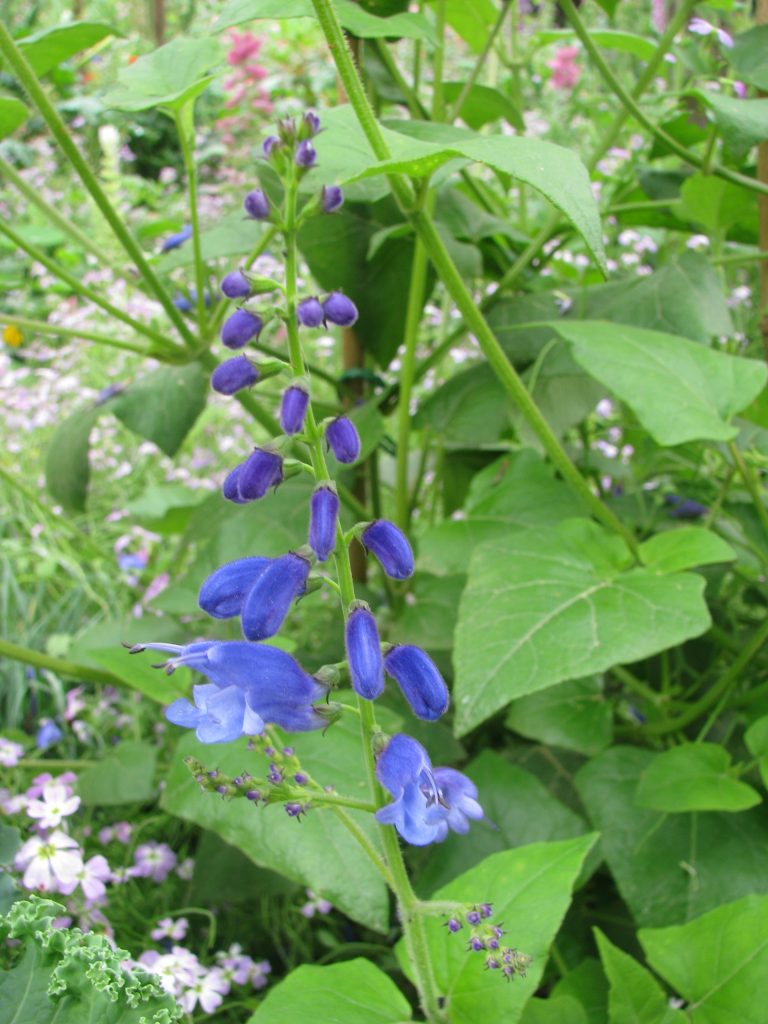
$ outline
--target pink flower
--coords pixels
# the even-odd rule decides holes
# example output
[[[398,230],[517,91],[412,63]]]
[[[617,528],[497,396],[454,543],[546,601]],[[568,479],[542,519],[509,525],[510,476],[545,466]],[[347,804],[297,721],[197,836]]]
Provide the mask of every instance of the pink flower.
[[[577,46],[565,46],[557,49],[554,58],[547,65],[552,71],[551,82],[554,88],[566,90],[574,88],[581,76],[581,69],[576,61],[579,51]]]
[[[215,967],[208,970],[205,974],[198,976],[193,985],[186,990],[178,1001],[184,1011],[188,1013],[192,1012],[198,1003],[203,1011],[207,1013],[212,1013],[221,1005],[224,996],[230,992],[230,985],[221,969]]]
[[[69,722],[73,720],[86,706],[85,701],[81,698],[84,691],[84,686],[78,686],[67,691],[66,698],[66,705],[64,713],[64,719]]]
[[[733,39],[726,31],[719,28],[702,18],[698,17],[694,17],[688,24],[688,30],[693,33],[701,36],[716,35],[721,45],[727,48],[731,48],[734,44]]]
[[[333,905],[327,900],[316,895],[311,889],[307,889],[306,894],[309,900],[301,907],[301,913],[308,918],[312,918],[316,913],[327,914],[332,911]]]
[[[15,767],[24,754],[24,750],[23,746],[4,737],[0,737],[0,765],[4,767]]]
[[[163,882],[176,865],[177,859],[175,854],[167,844],[151,841],[136,848],[135,855],[135,863],[129,870],[130,877],[147,877],[156,882]]]
[[[98,900],[105,895],[106,889],[105,883],[111,880],[111,871],[105,858],[101,855],[95,855],[84,864],[77,877],[83,892],[88,900]]]
[[[82,856],[77,841],[58,829],[46,838],[34,836],[25,842],[17,854],[14,862],[16,869],[24,871],[23,884],[27,889],[43,892],[58,892],[69,894],[76,887],[79,873],[83,867]]]
[[[61,785],[57,780],[46,783],[43,787],[40,799],[32,799],[27,806],[27,814],[31,817],[37,819],[40,827],[44,829],[56,828],[61,823],[63,818],[72,814],[79,808],[81,800],[79,796],[74,796],[68,786]]]
[[[227,60],[229,64],[235,66],[243,63],[253,57],[257,55],[262,45],[262,41],[251,33],[247,32],[239,33],[233,30],[230,34],[231,47],[227,55]]]
[[[183,940],[186,936],[188,929],[189,923],[187,919],[182,917],[175,920],[169,917],[159,920],[157,927],[152,930],[150,934],[152,939],[156,941],[161,941],[164,939],[171,939],[178,942]]]

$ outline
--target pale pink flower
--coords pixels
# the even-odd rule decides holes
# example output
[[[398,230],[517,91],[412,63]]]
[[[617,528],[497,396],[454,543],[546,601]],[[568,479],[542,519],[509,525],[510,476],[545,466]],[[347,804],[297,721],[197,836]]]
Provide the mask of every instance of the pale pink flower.
[[[574,88],[581,76],[581,67],[575,62],[580,50],[575,46],[566,46],[557,48],[554,58],[548,63],[548,67],[552,70],[551,83],[555,89],[569,90]]]
[[[16,742],[0,736],[0,765],[4,767],[15,767],[24,754],[24,747],[20,744]]]
[[[82,856],[77,841],[58,829],[46,838],[35,836],[26,841],[16,855],[14,863],[16,868],[24,871],[23,884],[27,889],[43,892],[60,892],[66,894],[71,893],[77,884],[79,871],[83,868]]]
[[[40,799],[32,799],[27,806],[27,814],[37,820],[40,827],[46,829],[55,828],[61,824],[63,818],[73,814],[81,804],[80,796],[74,796],[68,786],[62,785],[57,781],[51,781],[44,784]]]
[[[185,1013],[191,1013],[198,1003],[203,1011],[207,1013],[212,1013],[223,1003],[223,997],[229,993],[230,985],[223,973],[219,968],[214,967],[196,979],[193,985],[186,990],[178,1001]]]
[[[129,874],[133,877],[147,877],[156,882],[163,882],[177,863],[177,858],[175,854],[167,844],[151,841],[136,848],[134,864],[129,870]]]
[[[720,43],[726,48],[730,48],[734,45],[733,38],[724,30],[717,27],[704,19],[700,17],[695,17],[688,23],[688,30],[693,33],[702,36],[716,35]]]
[[[106,889],[105,883],[111,880],[112,875],[108,863],[103,855],[95,855],[85,862],[77,876],[82,890],[88,900],[98,900],[105,895]]]
[[[166,939],[171,939],[178,942],[183,940],[186,936],[188,930],[189,924],[188,920],[183,917],[175,919],[167,917],[158,921],[157,927],[152,930],[150,934],[152,939],[159,941]]]
[[[81,698],[84,691],[84,686],[78,686],[67,691],[66,698],[66,705],[63,718],[67,721],[72,721],[86,706],[85,701]]]
[[[318,896],[310,889],[306,889],[306,894],[309,900],[301,907],[301,913],[308,918],[312,918],[316,913],[327,914],[332,911],[333,905],[327,900]]]

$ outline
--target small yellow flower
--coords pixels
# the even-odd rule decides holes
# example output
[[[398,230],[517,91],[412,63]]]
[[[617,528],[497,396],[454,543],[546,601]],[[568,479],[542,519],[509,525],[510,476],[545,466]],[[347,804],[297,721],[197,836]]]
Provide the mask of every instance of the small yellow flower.
[[[6,325],[3,330],[2,337],[5,344],[11,347],[16,348],[20,347],[23,340],[23,336],[19,328],[14,325]]]

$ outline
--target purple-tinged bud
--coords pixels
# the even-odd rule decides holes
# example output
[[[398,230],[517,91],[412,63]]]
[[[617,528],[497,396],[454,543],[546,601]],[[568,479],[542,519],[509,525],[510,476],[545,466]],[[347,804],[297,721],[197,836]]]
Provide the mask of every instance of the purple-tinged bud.
[[[327,484],[321,484],[314,490],[310,504],[310,519],[308,543],[320,563],[324,562],[334,550],[336,541],[336,531],[339,508],[339,499],[334,489]]]
[[[248,640],[257,641],[274,636],[280,629],[294,600],[304,594],[310,569],[310,562],[296,553],[290,552],[273,560],[254,583],[243,604],[241,618],[243,634]]]
[[[244,504],[248,502],[240,496],[238,484],[241,469],[244,464],[241,463],[230,472],[225,479],[222,487],[222,491],[224,498],[237,504]]]
[[[341,292],[332,292],[323,303],[324,318],[337,326],[348,327],[354,324],[358,318],[358,310],[351,300]]]
[[[435,721],[447,710],[449,702],[449,694],[445,683],[435,664],[423,650],[411,645],[399,645],[390,649],[384,657],[384,665],[387,673],[395,679],[417,717],[430,721]]]
[[[460,920],[454,917],[452,917],[446,922],[449,932],[454,933],[458,932],[462,928],[462,924]]]
[[[373,700],[381,694],[384,686],[383,671],[383,663],[377,626],[374,616],[366,606],[360,605],[352,610],[347,620],[345,631],[345,645],[353,688],[357,694],[368,700]]]
[[[295,162],[297,166],[306,169],[310,168],[315,164],[317,157],[316,151],[310,142],[305,139],[298,144],[295,154]]]
[[[340,187],[334,185],[330,186],[323,186],[321,196],[321,207],[324,213],[330,214],[340,209],[344,201],[343,193]]]
[[[466,914],[466,919],[468,924],[475,926],[479,925],[481,920],[481,915],[479,911],[475,908]]]
[[[290,386],[283,392],[280,413],[280,423],[285,433],[291,435],[300,433],[303,428],[304,421],[309,401],[309,396],[305,388],[295,384]]]
[[[294,119],[290,117],[286,117],[277,122],[278,133],[281,141],[285,143],[292,143],[296,138],[296,125]]]
[[[256,189],[249,192],[246,196],[243,203],[245,211],[248,217],[252,219],[262,220],[267,218],[270,213],[270,206],[269,201],[262,189]]]
[[[361,447],[360,437],[354,424],[348,417],[339,416],[328,424],[325,431],[325,438],[336,459],[341,463],[350,464],[355,462],[360,455]]]
[[[361,532],[360,541],[366,549],[374,554],[387,576],[394,579],[404,580],[414,573],[414,558],[412,549],[404,533],[393,523],[387,520],[380,519],[372,522]]]
[[[302,772],[296,772],[293,777],[293,781],[298,785],[307,785],[309,781],[309,777],[306,773]]]
[[[261,795],[260,791],[256,789],[251,789],[246,794],[246,798],[250,801],[257,802],[261,799]]]
[[[295,802],[289,802],[284,805],[285,811],[289,817],[294,817],[299,819],[301,815],[305,813],[305,807],[301,803]]]
[[[222,280],[220,285],[222,293],[228,298],[233,299],[248,297],[251,293],[251,288],[247,279],[241,270],[235,270],[226,275]]]
[[[283,480],[283,459],[277,452],[264,448],[256,448],[246,461],[242,464],[237,482],[239,497],[246,501],[257,500],[263,497],[270,488],[276,488]]]
[[[222,395],[233,395],[242,389],[250,387],[258,381],[260,375],[257,368],[246,356],[242,355],[227,360],[217,366],[212,375],[211,382],[213,389]]]
[[[479,952],[485,950],[485,945],[482,939],[477,936],[473,936],[468,943],[468,948],[470,951]]]
[[[239,308],[223,324],[221,332],[221,339],[224,345],[232,349],[238,349],[243,347],[253,338],[258,336],[262,329],[263,324],[260,317],[245,310]]]
[[[276,764],[272,763],[269,767],[267,778],[269,782],[275,785],[281,784],[283,780],[283,776]]]
[[[488,903],[484,903],[480,905],[479,909],[482,917],[487,919],[493,915],[493,909],[492,904]]]
[[[494,970],[501,968],[502,964],[496,957],[489,955],[485,961],[485,965],[486,969]]]
[[[320,120],[317,114],[312,111],[307,111],[303,116],[299,128],[299,138],[313,138],[320,130]]]
[[[318,327],[322,325],[324,321],[324,317],[323,306],[316,297],[311,297],[301,301],[298,305],[297,310],[297,318],[300,324],[307,327]]]
[[[211,616],[218,619],[227,619],[240,614],[245,598],[256,581],[269,565],[272,559],[261,557],[246,557],[226,563],[213,572],[202,584],[198,597],[199,608]]]

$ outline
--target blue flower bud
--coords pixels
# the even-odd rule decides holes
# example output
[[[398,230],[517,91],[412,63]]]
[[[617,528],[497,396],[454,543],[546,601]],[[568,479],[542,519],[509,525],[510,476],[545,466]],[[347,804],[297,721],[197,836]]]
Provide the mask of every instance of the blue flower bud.
[[[358,318],[358,311],[355,305],[347,296],[340,292],[332,292],[323,303],[324,318],[334,324],[344,327],[348,327],[354,324]]]
[[[265,639],[275,635],[280,629],[294,600],[305,592],[307,579],[310,569],[309,561],[297,554],[291,552],[283,556],[270,560],[270,564],[259,576],[250,590],[242,606],[241,620],[244,637],[252,641]]]
[[[260,557],[245,557],[225,564],[216,570],[204,581],[199,592],[198,601],[199,607],[210,616],[219,619],[227,619],[240,614],[244,600],[256,581],[271,563],[271,559]]]
[[[301,301],[298,305],[297,310],[297,318],[300,324],[307,327],[319,327],[324,321],[323,307],[316,297],[311,297]]]
[[[258,336],[262,329],[263,324],[260,317],[245,310],[239,308],[223,324],[221,332],[221,339],[224,345],[232,349],[238,349],[243,347],[253,338]]]
[[[324,213],[332,213],[340,209],[343,204],[344,199],[342,191],[340,187],[333,185],[331,186],[323,186],[321,196],[321,207]]]
[[[270,206],[269,201],[262,189],[256,189],[249,192],[246,196],[243,203],[246,214],[249,218],[259,220],[266,219],[270,213]],[[265,143],[265,152],[266,150],[266,141]]]
[[[264,448],[256,448],[246,461],[241,465],[237,483],[239,497],[246,501],[256,500],[262,498],[270,488],[278,486],[283,478],[283,459],[277,452]]]
[[[315,164],[317,156],[316,151],[309,141],[306,139],[298,143],[295,154],[295,162],[299,167],[307,169],[311,167]]]
[[[223,395],[232,395],[241,390],[250,387],[258,381],[259,373],[255,365],[245,356],[241,355],[227,360],[217,366],[212,374],[211,383],[214,390]]]
[[[283,392],[280,413],[280,423],[285,433],[293,435],[301,432],[303,425],[309,401],[309,396],[306,390],[298,385],[291,385]]]
[[[195,289],[190,289],[188,295],[177,293],[172,300],[175,307],[180,311],[186,313],[190,313],[195,309],[197,302],[197,293]],[[209,309],[211,300],[210,294],[207,289],[204,293],[204,306]]]
[[[268,159],[274,147],[280,145],[280,139],[276,136],[267,136],[262,143],[262,151],[265,157]]]
[[[446,684],[434,663],[424,651],[413,645],[399,645],[388,651],[384,658],[385,671],[396,680],[416,716],[427,721],[435,721],[448,709],[449,696]]]
[[[393,523],[387,520],[380,519],[374,521],[363,530],[360,539],[363,546],[377,558],[387,576],[394,579],[404,580],[414,573],[414,556],[410,545],[404,533]]]
[[[241,270],[235,270],[226,275],[222,280],[220,285],[222,293],[227,297],[231,299],[244,298],[249,296],[251,292],[250,284],[244,274]]]
[[[316,135],[320,130],[320,120],[317,114],[312,111],[307,111],[302,118],[302,122],[299,127],[299,136],[302,138],[310,138]]]
[[[63,738],[63,733],[56,723],[49,719],[41,721],[34,740],[36,745],[40,750],[45,750],[59,742]]]
[[[383,664],[379,636],[375,618],[366,606],[358,606],[352,610],[347,620],[345,631],[345,645],[352,683],[355,692],[367,700],[373,700],[379,696],[384,689]]]
[[[310,504],[310,519],[308,543],[320,563],[325,561],[330,555],[334,549],[336,540],[336,530],[339,507],[339,500],[335,491],[327,484],[320,484],[313,493]]]
[[[325,430],[325,438],[336,459],[341,463],[350,464],[355,462],[360,455],[361,444],[358,432],[353,422],[348,417],[340,416],[328,424]]]
[[[161,252],[167,252],[179,247],[192,237],[192,229],[190,225],[186,225],[179,232],[172,235],[165,239],[161,246]]]

